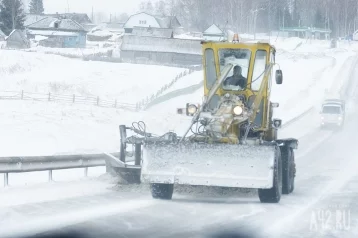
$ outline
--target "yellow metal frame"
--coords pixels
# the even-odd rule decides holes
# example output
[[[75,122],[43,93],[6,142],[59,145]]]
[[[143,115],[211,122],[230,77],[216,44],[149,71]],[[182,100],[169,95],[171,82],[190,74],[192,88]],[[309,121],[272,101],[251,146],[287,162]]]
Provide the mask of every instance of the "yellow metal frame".
[[[251,51],[248,73],[247,78],[249,87],[242,91],[237,91],[225,90],[221,87],[216,94],[219,96],[222,96],[227,93],[232,94],[240,95],[244,95],[248,100],[251,96],[255,96],[253,107],[258,109],[254,110],[254,114],[251,119],[251,121],[254,121],[262,100],[263,100],[263,109],[265,110],[262,114],[262,127],[255,130],[260,131],[267,131],[269,128],[269,124],[270,120],[269,116],[270,106],[270,93],[269,86],[273,68],[272,66],[275,62],[271,62],[271,52],[276,50],[273,46],[267,43],[243,43],[221,42],[203,42],[202,45],[203,56],[204,76],[204,95],[207,96],[210,90],[207,86],[206,69],[206,57],[205,57],[207,49],[212,49],[214,53],[216,69],[216,78],[220,78],[220,70],[219,57],[218,53],[220,49],[230,48],[231,49],[247,49]],[[266,63],[266,67],[269,67],[265,74],[258,91],[253,91],[251,88],[251,84],[252,80],[255,61],[256,52],[260,50],[265,50],[267,53]],[[234,134],[238,134],[237,127],[234,127],[230,129]]]

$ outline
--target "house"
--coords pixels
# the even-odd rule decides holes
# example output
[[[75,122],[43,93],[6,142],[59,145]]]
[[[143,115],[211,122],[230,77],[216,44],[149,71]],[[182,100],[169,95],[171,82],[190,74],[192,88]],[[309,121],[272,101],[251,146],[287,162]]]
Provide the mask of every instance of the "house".
[[[219,41],[226,40],[226,37],[224,31],[217,26],[216,24],[213,24],[203,32],[203,36],[204,40],[209,41]]]
[[[134,28],[134,27],[159,28],[167,28],[173,29],[176,31],[182,30],[181,24],[175,16],[155,16],[144,12],[140,12],[142,13],[135,14],[129,17],[127,21],[125,22],[124,27],[125,33],[132,33]]]
[[[47,17],[26,27],[29,38],[35,38],[35,36],[43,36],[48,38],[42,41],[40,45],[49,47],[66,48],[86,48],[86,38],[87,32],[82,25],[70,19],[64,19],[51,17]]]
[[[17,30],[15,29],[10,33],[8,37],[5,38],[6,42],[6,48],[13,49],[25,49],[30,47],[30,43],[26,36],[25,32],[21,30]]]
[[[153,64],[173,66],[185,66],[202,65],[202,57],[201,40],[183,39],[167,38],[147,36],[128,35],[123,36],[120,52],[120,58],[122,62],[131,63],[136,63]]]

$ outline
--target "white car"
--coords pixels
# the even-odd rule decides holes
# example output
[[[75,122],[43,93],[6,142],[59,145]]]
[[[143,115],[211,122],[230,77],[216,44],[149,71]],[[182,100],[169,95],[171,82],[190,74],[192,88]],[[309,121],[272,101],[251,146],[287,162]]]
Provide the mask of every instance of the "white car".
[[[345,104],[343,100],[335,99],[331,99],[329,100],[325,100],[322,106],[320,114],[321,116],[321,128],[326,127],[331,127],[331,126],[340,128],[344,125],[345,117]]]

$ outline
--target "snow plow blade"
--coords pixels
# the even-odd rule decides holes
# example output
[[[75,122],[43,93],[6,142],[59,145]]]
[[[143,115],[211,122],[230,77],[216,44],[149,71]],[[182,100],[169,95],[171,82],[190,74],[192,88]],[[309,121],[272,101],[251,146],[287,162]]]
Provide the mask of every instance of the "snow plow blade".
[[[275,145],[243,145],[221,144],[208,144],[192,143],[190,144],[178,144],[146,145],[143,149],[143,160],[141,178],[141,182],[146,183],[160,183],[171,184],[194,185],[246,188],[273,188],[273,182],[275,155]]]

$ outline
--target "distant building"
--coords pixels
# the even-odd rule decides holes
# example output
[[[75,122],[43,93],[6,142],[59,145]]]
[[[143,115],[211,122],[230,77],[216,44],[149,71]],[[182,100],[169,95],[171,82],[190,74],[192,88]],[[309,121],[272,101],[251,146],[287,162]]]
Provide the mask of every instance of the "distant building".
[[[167,38],[147,36],[125,35],[122,40],[120,57],[122,62],[131,63],[152,64],[176,66],[185,66],[202,65],[202,51],[200,41],[201,40]]]
[[[212,24],[210,27],[203,32],[203,36],[204,40],[209,41],[221,41],[226,39],[226,37],[224,31],[217,26],[216,24]]]
[[[13,30],[9,35],[9,36],[5,38],[6,42],[6,48],[13,49],[25,49],[30,47],[30,43],[26,36],[25,32],[20,30]]]
[[[144,12],[140,12],[142,13],[135,14],[129,17],[127,21],[125,22],[124,27],[125,33],[132,33],[134,28],[136,27],[147,28],[151,27],[152,28],[159,28],[174,29],[175,33],[182,30],[181,24],[175,16],[155,16]]]
[[[49,47],[66,48],[86,48],[86,38],[87,32],[82,25],[73,20],[69,19],[65,19],[50,17],[48,17],[27,26],[27,33],[29,38],[35,38],[35,36],[43,36],[47,38],[47,39],[41,41],[40,45]]]
[[[321,40],[326,39],[324,40],[330,39],[331,33],[332,31],[329,29],[316,28],[306,27],[287,27],[285,28],[281,28],[279,29],[281,30],[272,32],[271,35],[275,36],[286,37],[295,37],[307,39],[319,39]]]

